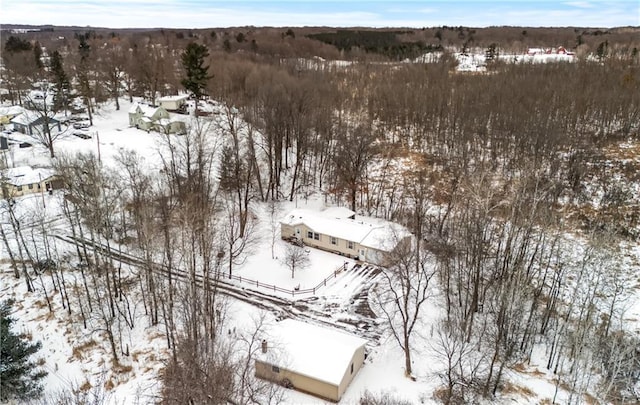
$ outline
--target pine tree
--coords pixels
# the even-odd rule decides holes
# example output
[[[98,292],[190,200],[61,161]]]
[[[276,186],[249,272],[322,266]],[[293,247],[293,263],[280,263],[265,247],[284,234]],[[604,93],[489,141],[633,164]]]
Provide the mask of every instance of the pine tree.
[[[207,75],[209,66],[204,66],[205,58],[210,55],[206,46],[194,43],[190,43],[182,54],[181,56],[183,66],[185,70],[186,76],[181,82],[187,91],[189,91],[196,97],[196,105],[197,107],[197,102],[203,95],[208,81],[212,76]]]
[[[38,69],[42,69],[44,66],[42,62],[42,49],[39,43],[40,42],[36,42],[33,48],[35,64]]]
[[[47,373],[36,368],[36,364],[29,360],[30,356],[37,352],[41,348],[41,343],[29,343],[24,337],[14,334],[11,330],[11,324],[15,321],[9,316],[13,300],[8,300],[0,304],[0,402],[12,400],[27,400],[39,397],[43,391],[40,381]]]
[[[55,88],[53,110],[56,111],[66,110],[69,103],[70,82],[62,64],[62,57],[58,51],[54,51],[51,58],[50,70]]]

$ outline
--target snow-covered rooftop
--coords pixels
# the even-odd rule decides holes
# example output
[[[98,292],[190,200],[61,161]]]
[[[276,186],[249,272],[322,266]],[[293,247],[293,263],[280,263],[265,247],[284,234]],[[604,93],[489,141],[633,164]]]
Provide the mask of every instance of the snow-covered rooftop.
[[[367,343],[365,339],[329,328],[322,327],[291,319],[287,319],[278,322],[268,330],[267,347],[267,354],[260,353],[260,360],[312,378],[332,384],[339,384],[351,362],[355,351]]]
[[[330,207],[322,211],[322,215],[328,218],[345,219],[355,216],[355,212],[345,207]]]
[[[186,100],[188,97],[188,95],[172,95],[168,96],[165,96],[158,99],[158,101],[162,102],[163,101],[177,101]]]
[[[44,112],[38,112],[24,109],[22,113],[14,117],[11,122],[27,126],[35,122],[44,117]],[[50,121],[55,119],[53,113],[47,113],[51,124],[58,121]]]
[[[138,103],[134,103],[130,108],[128,111],[130,114],[134,114],[138,112],[139,109],[140,111],[144,117],[150,118],[154,116],[155,114],[161,107],[154,107],[144,104]]]
[[[15,116],[22,113],[24,110],[24,108],[20,106],[15,105],[13,106],[0,106],[0,116]]]
[[[316,232],[345,240],[352,241],[364,246],[384,251],[389,251],[395,246],[394,242],[409,235],[408,231],[400,225],[378,219],[358,216],[354,219],[348,218],[356,213],[345,208],[334,207],[320,212],[304,209],[295,209],[289,213],[280,222],[287,225],[296,225],[303,224]]]
[[[0,174],[4,182],[17,186],[21,186],[38,183],[53,176],[55,172],[51,169],[38,168],[34,169],[29,166],[21,166],[7,169],[1,171]]]

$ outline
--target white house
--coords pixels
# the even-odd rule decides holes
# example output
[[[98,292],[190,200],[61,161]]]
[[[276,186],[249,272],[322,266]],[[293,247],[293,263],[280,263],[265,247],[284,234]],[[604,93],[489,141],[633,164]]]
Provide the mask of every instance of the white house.
[[[154,107],[147,105],[138,103],[134,103],[128,111],[129,119],[129,125],[148,132],[153,130],[165,133],[186,133],[186,124],[182,121],[172,119],[167,111],[164,107]]]
[[[408,242],[410,234],[406,228],[394,223],[374,218],[356,216],[354,212],[345,208],[333,207],[320,211],[316,211],[304,209],[296,209],[287,214],[281,221],[281,238],[286,239],[295,238],[301,241],[306,245],[367,262],[380,265],[384,264],[385,255],[394,250],[398,244]]]
[[[322,327],[291,319],[287,319],[276,323],[273,327],[267,329],[267,333],[262,343],[262,351],[255,360],[255,373],[257,377],[276,382],[288,387],[322,398],[337,402],[341,399],[347,388],[364,363],[366,340],[359,337],[328,328]]]

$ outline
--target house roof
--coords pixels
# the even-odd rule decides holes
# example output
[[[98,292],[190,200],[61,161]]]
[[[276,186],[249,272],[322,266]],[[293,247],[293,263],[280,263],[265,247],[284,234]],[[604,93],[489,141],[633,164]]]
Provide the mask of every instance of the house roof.
[[[24,111],[24,108],[20,106],[4,106],[0,107],[0,116],[16,116],[20,114]]]
[[[365,339],[329,328],[322,327],[291,319],[285,319],[277,323],[267,330],[267,354],[259,353],[259,360],[274,365],[284,368],[290,371],[332,384],[339,385],[352,360],[355,351],[367,343]]]
[[[18,115],[11,119],[11,123],[15,123],[27,126],[27,125],[38,124],[44,117],[43,113],[36,112],[31,110],[27,110],[25,109],[22,113]],[[48,114],[50,123],[56,123],[59,121],[54,118],[52,113]]]
[[[16,186],[20,186],[38,183],[49,178],[53,177],[55,172],[51,169],[39,168],[34,169],[29,166],[21,166],[19,167],[11,168],[3,170],[0,173],[3,182]]]
[[[339,208],[330,208],[321,212],[304,209],[296,209],[292,211],[283,218],[280,223],[293,226],[303,224],[315,232],[346,240],[355,242],[363,246],[385,251],[391,251],[396,244],[395,242],[409,235],[408,231],[400,225],[374,218],[358,217],[352,220],[348,217],[355,214],[351,210]]]
[[[352,217],[355,215],[355,212],[345,207],[330,207],[322,211],[323,216],[328,217],[339,219],[344,219]]]

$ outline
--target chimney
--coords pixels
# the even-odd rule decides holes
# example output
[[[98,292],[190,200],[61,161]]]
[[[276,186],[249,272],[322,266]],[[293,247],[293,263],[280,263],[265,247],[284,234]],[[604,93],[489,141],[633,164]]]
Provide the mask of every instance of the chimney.
[[[261,347],[262,349],[262,353],[267,353],[267,345],[268,347],[267,341],[263,339],[262,342]]]

